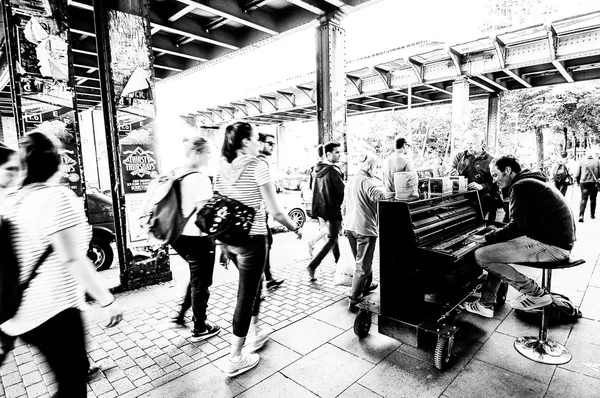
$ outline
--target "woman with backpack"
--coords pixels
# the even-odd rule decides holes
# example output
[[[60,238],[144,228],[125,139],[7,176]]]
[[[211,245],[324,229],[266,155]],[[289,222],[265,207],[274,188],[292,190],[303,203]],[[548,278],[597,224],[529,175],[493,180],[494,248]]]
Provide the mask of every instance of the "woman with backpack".
[[[3,213],[3,206],[7,188],[12,185],[17,176],[19,168],[18,159],[16,151],[0,142],[0,217]],[[2,365],[7,354],[11,351],[14,346],[14,338],[5,334],[0,330],[0,366]]]
[[[260,144],[258,134],[249,123],[239,122],[226,127],[222,153],[220,171],[216,178],[215,190],[225,196],[239,201],[255,210],[254,219],[247,242],[242,246],[224,245],[229,257],[239,270],[239,280],[237,302],[233,319],[233,332],[230,355],[226,364],[225,373],[229,376],[234,376],[249,370],[258,364],[260,357],[254,352],[261,348],[268,339],[271,331],[267,328],[259,329],[258,324],[261,284],[267,253],[267,231],[265,207],[274,219],[301,237],[298,227],[277,205],[275,190],[266,163],[258,160]],[[242,347],[246,348],[246,353],[242,353]]]
[[[173,321],[179,325],[185,325],[184,314],[191,306],[193,313],[193,325],[191,341],[200,341],[216,335],[220,330],[220,326],[208,322],[206,314],[210,294],[209,289],[212,283],[215,259],[215,244],[213,239],[203,234],[195,224],[195,215],[212,196],[212,187],[210,179],[204,170],[208,166],[211,154],[211,145],[202,137],[184,138],[183,143],[186,157],[182,167],[174,170],[177,175],[186,175],[181,180],[181,204],[182,212],[186,217],[190,217],[180,237],[171,244],[174,250],[184,259],[188,262],[190,270],[190,281],[179,313]]]
[[[0,326],[3,332],[11,336],[19,336],[27,343],[36,347],[43,354],[55,376],[58,386],[57,397],[87,397],[86,379],[89,363],[86,355],[84,331],[81,310],[86,306],[84,295],[85,291],[99,303],[110,319],[107,327],[115,326],[122,320],[122,313],[113,296],[104,285],[96,273],[93,265],[86,255],[91,237],[91,229],[85,217],[81,200],[69,188],[63,187],[54,182],[61,163],[59,151],[60,143],[57,139],[39,132],[32,132],[25,137],[21,147],[20,156],[23,179],[17,191],[8,195],[5,201],[5,216],[11,225],[13,247],[20,269],[20,284],[31,280],[23,294],[21,303],[15,315]],[[37,265],[37,273],[33,272]]]

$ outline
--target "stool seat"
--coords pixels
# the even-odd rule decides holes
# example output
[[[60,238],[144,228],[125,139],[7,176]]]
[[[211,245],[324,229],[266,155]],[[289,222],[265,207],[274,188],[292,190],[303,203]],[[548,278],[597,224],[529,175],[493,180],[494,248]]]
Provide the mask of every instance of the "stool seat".
[[[564,260],[553,262],[543,261],[545,262],[517,262],[512,264],[515,264],[534,268],[543,269],[561,269],[574,267],[585,263],[585,260],[581,259],[574,260],[570,258]]]

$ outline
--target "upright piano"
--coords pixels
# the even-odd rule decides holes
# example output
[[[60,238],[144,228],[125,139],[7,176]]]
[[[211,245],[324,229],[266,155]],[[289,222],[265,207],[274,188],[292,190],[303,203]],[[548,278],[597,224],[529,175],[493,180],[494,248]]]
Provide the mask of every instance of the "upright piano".
[[[407,322],[419,324],[451,307],[464,297],[482,275],[482,271],[474,260],[474,251],[482,245],[474,240],[472,236],[484,234],[494,226],[487,225],[484,219],[477,191],[468,191],[463,193],[450,194],[434,198],[410,202],[392,201],[380,201],[379,207],[380,271],[380,315]]]

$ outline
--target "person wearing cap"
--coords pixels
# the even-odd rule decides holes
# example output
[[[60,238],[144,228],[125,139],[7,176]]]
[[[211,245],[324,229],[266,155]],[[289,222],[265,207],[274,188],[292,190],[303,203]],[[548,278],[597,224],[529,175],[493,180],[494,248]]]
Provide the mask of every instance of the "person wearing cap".
[[[412,162],[408,157],[408,152],[410,145],[404,137],[398,137],[395,142],[395,151],[383,161],[383,187],[388,192],[395,192],[394,174],[398,172],[405,172],[414,171],[414,167]]]
[[[371,152],[363,156],[358,173],[346,184],[342,212],[345,216],[344,223],[352,254],[355,260],[355,266],[349,303],[349,310],[355,313],[358,309],[357,304],[367,295],[379,285],[372,283],[372,265],[378,233],[377,203],[381,200],[392,199],[394,192],[384,192],[375,182],[374,176],[379,164],[379,158]]]

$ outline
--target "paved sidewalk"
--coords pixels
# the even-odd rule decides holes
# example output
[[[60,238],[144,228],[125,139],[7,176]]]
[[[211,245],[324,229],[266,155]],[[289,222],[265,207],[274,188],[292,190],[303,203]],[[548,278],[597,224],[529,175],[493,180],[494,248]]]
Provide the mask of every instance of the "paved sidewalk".
[[[585,258],[587,263],[574,269],[553,271],[553,291],[568,295],[582,310],[585,317],[573,325],[563,325],[549,329],[549,337],[567,345],[573,354],[573,361],[563,366],[542,365],[528,360],[514,350],[513,343],[517,336],[537,334],[537,327],[525,324],[517,318],[508,304],[491,320],[461,313],[456,319],[468,333],[457,340],[453,365],[445,372],[438,371],[432,364],[433,351],[419,349],[379,334],[375,323],[366,338],[359,340],[353,333],[354,315],[348,312],[345,297],[348,288],[333,286],[334,262],[329,255],[318,270],[316,283],[308,282],[306,268],[308,257],[304,241],[299,241],[290,233],[276,234],[272,260],[274,276],[287,280],[280,288],[268,294],[261,308],[262,320],[277,330],[261,352],[261,362],[255,369],[234,378],[226,378],[222,370],[228,351],[237,285],[236,268],[226,271],[217,266],[210,300],[208,318],[224,328],[218,336],[199,343],[189,342],[189,330],[172,328],[170,320],[177,308],[186,283],[186,265],[176,256],[172,256],[175,281],[119,295],[119,301],[127,309],[124,321],[114,329],[103,329],[100,309],[93,305],[86,315],[90,356],[104,369],[89,381],[89,397],[283,397],[487,397],[598,397],[600,388],[600,315],[600,283],[598,235],[600,220],[587,220],[578,226],[578,241],[572,256]],[[0,397],[49,396],[56,388],[44,358],[34,349],[20,344],[1,370]],[[523,268],[528,275],[539,278],[540,272]],[[311,235],[317,226],[309,223],[306,234]],[[377,280],[379,257],[375,257],[375,275]],[[509,299],[516,297],[516,292],[509,288]]]

